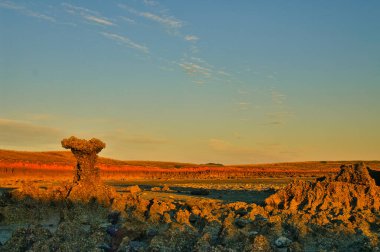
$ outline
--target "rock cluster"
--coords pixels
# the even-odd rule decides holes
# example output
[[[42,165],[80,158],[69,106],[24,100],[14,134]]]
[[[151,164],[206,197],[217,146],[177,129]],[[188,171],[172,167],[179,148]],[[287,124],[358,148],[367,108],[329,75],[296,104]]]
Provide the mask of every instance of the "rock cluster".
[[[380,189],[376,184],[375,180],[371,176],[368,168],[362,163],[354,165],[343,165],[338,174],[327,177],[323,177],[314,182],[304,181],[295,181],[290,184],[269,197],[265,201],[267,210],[279,210],[302,211],[307,211],[313,213],[332,210],[336,211],[341,210],[345,212],[350,212],[360,210],[380,211]]]

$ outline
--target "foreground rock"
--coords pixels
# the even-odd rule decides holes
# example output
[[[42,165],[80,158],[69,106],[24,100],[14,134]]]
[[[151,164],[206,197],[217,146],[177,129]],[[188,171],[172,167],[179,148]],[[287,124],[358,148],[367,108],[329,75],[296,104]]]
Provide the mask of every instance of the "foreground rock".
[[[314,182],[304,181],[295,181],[271,196],[265,200],[266,205],[265,210],[272,216],[279,216],[282,220],[282,225],[286,226],[291,235],[290,240],[297,240],[303,243],[303,249],[313,251],[319,249],[329,251],[379,251],[380,223],[380,189],[373,176],[377,179],[378,172],[370,169],[361,163],[354,165],[343,165],[338,174],[320,178]]]
[[[341,210],[345,212],[351,212],[357,210],[363,210],[380,211],[380,190],[371,176],[367,168],[364,164],[358,164],[356,165],[342,166],[340,171],[337,175],[333,175],[329,177],[322,177],[315,182],[303,181],[294,182],[290,184],[265,200],[268,210],[279,209],[277,210],[308,211],[314,213],[322,211],[336,210]]]

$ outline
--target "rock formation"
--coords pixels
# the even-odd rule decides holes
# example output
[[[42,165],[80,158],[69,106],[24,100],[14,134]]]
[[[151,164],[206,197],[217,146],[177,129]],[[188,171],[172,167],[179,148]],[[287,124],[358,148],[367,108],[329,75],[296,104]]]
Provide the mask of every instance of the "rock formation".
[[[73,136],[67,139],[63,139],[61,142],[63,148],[70,149],[77,160],[77,163],[74,172],[74,180],[72,184],[67,186],[67,194],[66,198],[77,201],[88,202],[95,199],[99,202],[107,205],[111,204],[116,194],[113,188],[108,187],[100,180],[99,169],[95,167],[98,153],[105,147],[105,143],[99,140],[94,138],[90,140],[80,139]]]
[[[341,210],[345,212],[351,212],[357,210],[365,210],[380,211],[380,190],[376,183],[375,179],[371,177],[371,174],[379,174],[374,171],[370,170],[362,163],[354,165],[342,165],[339,173],[328,177],[323,177],[314,182],[304,181],[295,181],[290,184],[265,200],[267,210],[282,210],[315,212],[332,210],[337,211]]]
[[[95,138],[88,141],[83,139],[79,139],[73,136],[67,139],[63,139],[61,142],[63,148],[70,149],[73,154],[77,160],[76,170],[74,176],[74,182],[99,181],[99,170],[95,166],[97,158],[97,154],[105,147],[105,143]]]

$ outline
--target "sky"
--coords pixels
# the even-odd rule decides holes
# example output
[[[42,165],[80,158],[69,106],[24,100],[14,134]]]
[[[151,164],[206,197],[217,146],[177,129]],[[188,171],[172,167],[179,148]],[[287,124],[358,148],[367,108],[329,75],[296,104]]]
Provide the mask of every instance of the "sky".
[[[316,160],[380,160],[380,2],[375,0],[363,1],[337,0],[310,1],[300,0],[289,1],[165,0],[22,1],[0,0],[0,149],[37,151],[62,150],[59,140],[74,135],[81,138],[100,138],[107,146],[100,155],[123,160],[153,160],[202,163],[240,164]]]

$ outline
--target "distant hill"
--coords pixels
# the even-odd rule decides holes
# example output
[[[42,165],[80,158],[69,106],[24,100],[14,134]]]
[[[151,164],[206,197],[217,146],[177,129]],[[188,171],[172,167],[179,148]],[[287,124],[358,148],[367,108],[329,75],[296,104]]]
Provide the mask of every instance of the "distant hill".
[[[75,159],[73,155],[70,151],[52,151],[40,152],[22,151],[4,150],[0,150],[0,161],[15,162],[41,163],[46,164],[60,164],[75,165]],[[121,166],[125,165],[138,166],[148,167],[149,166],[153,167],[168,168],[175,168],[192,167],[197,166],[196,164],[186,163],[173,162],[155,161],[122,161],[103,157],[99,157],[98,162],[99,165]]]
[[[187,179],[221,178],[225,179],[236,178],[281,177],[317,177],[331,173],[337,172],[342,164],[348,164],[362,162],[360,161],[321,161],[291,162],[260,164],[232,165],[224,165],[217,163],[198,164],[154,161],[123,161],[100,157],[97,165],[102,171],[104,176],[124,177],[159,178],[174,179],[172,178]],[[68,151],[59,151],[37,152],[22,151],[0,150],[0,172],[7,176],[16,175],[20,173],[25,174],[29,172],[33,173],[39,170],[64,171],[72,171],[76,163],[73,155]],[[380,161],[365,161],[365,163],[373,169],[380,170]]]

